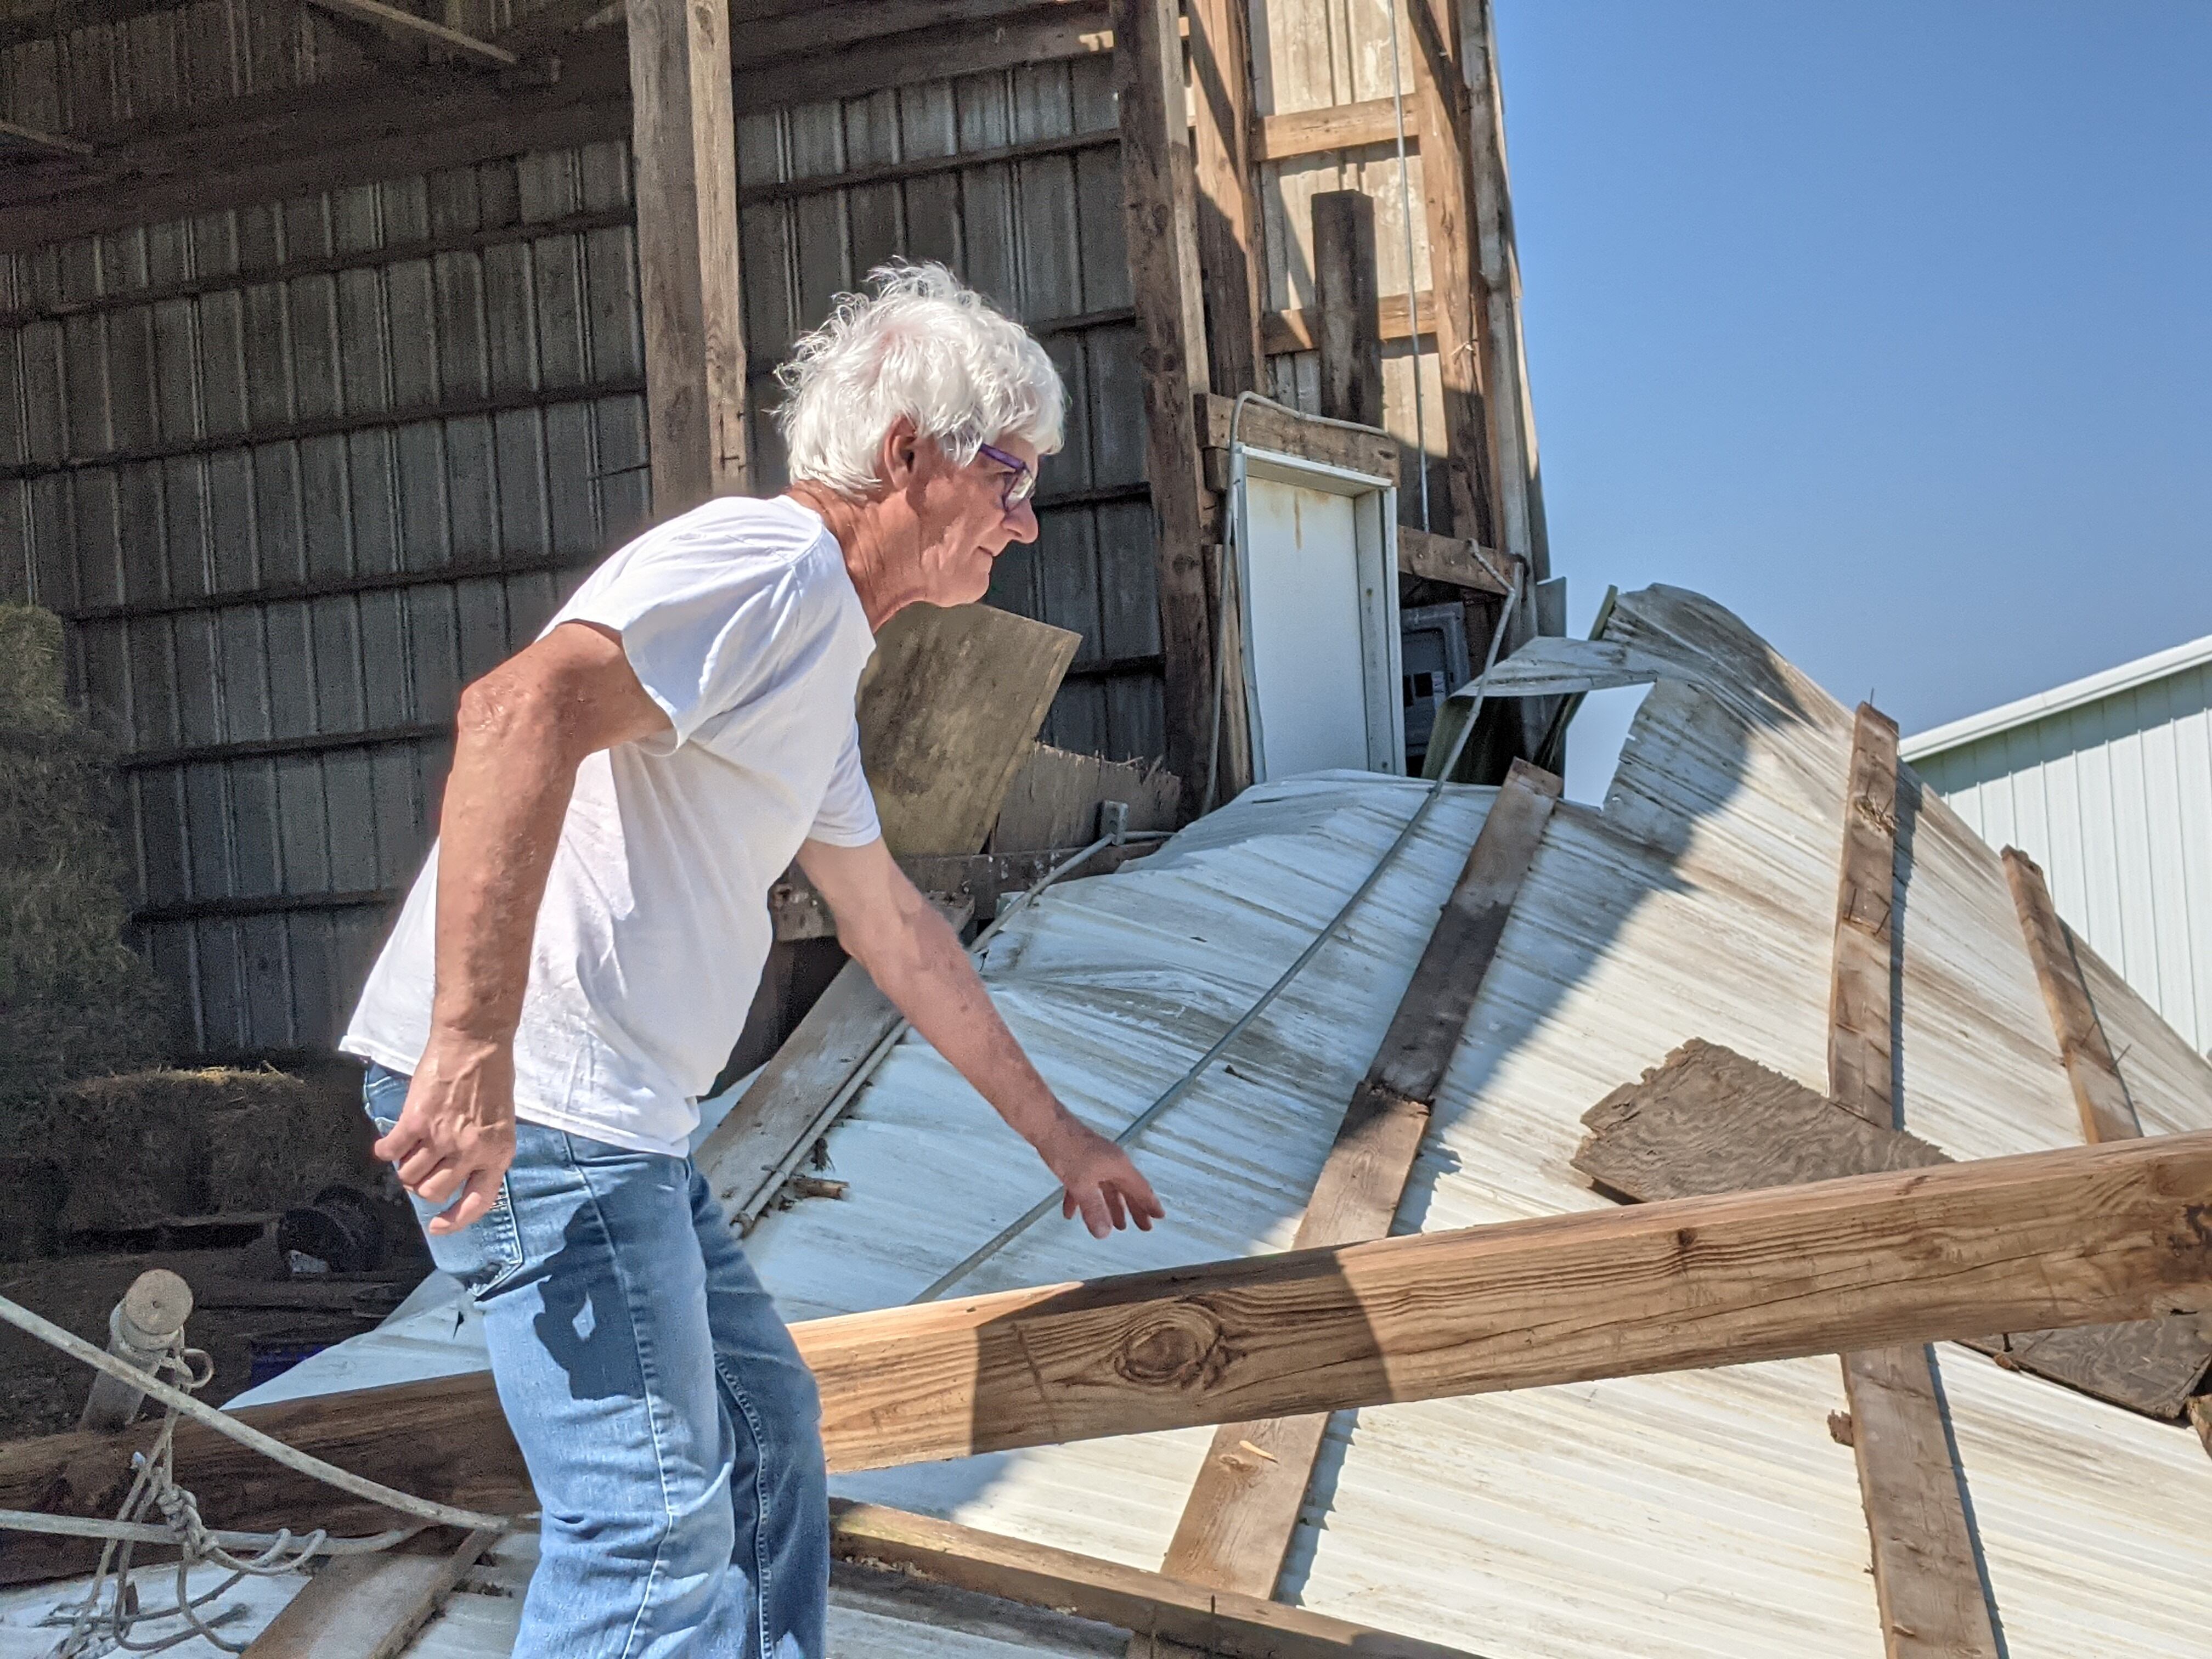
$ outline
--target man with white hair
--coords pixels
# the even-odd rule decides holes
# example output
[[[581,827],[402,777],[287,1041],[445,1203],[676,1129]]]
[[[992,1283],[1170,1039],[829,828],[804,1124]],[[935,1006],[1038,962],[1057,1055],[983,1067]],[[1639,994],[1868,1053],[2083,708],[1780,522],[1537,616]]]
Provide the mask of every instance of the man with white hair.
[[[826,1488],[815,1384],[686,1150],[697,1111],[750,1002],[770,943],[767,889],[794,856],[836,913],[841,941],[911,1021],[1036,1150],[1095,1237],[1164,1213],[1130,1158],[1059,1103],[1000,1020],[956,935],[902,876],[884,846],[858,750],[854,692],[877,628],[904,605],[976,601],[1004,546],[1037,537],[1030,497],[1040,459],[1061,443],[1063,389],[1042,349],[939,265],[878,270],[872,296],[845,295],[782,371],[791,488],[775,500],[717,499],[644,533],[596,569],[532,645],[464,691],[438,840],[376,966],[342,1046],[369,1061],[365,1099],[442,1269],[459,1278],[481,1308],[497,1388],[542,1504],[542,1554],[524,1607],[517,1655],[819,1658],[829,1578]]]

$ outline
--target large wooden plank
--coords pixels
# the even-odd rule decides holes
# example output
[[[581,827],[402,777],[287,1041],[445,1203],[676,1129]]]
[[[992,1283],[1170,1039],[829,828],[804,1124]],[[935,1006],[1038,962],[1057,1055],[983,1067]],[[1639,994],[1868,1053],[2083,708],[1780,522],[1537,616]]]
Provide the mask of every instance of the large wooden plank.
[[[822,1388],[829,1463],[841,1472],[1127,1433],[1956,1338],[1996,1327],[2034,1330],[2212,1310],[2212,1130],[1747,1193],[1684,1199],[861,1313],[794,1326],[793,1337]],[[474,1376],[249,1409],[240,1417],[283,1440],[419,1495],[495,1510],[526,1504],[526,1481],[488,1377]],[[177,1479],[199,1494],[210,1524],[257,1529],[311,1520],[339,1529],[374,1529],[376,1513],[194,1424],[175,1437]],[[112,1515],[151,1425],[111,1436],[69,1434],[0,1447],[0,1507]],[[0,1534],[0,1580],[15,1583],[83,1557],[63,1541]]]
[[[1024,759],[1005,795],[991,837],[992,850],[1000,853],[1085,846],[1100,834],[1100,806],[1112,801],[1129,807],[1126,829],[1132,832],[1171,830],[1176,820],[1181,795],[1181,782],[1157,765],[1140,762],[1113,762],[1040,744]]]
[[[1188,14],[1193,123],[1193,154],[1198,254],[1206,305],[1209,380],[1213,390],[1229,394],[1263,389],[1259,326],[1263,251],[1250,151],[1253,132],[1252,70],[1248,0],[1190,0]]]
[[[1382,98],[1265,117],[1255,125],[1252,151],[1254,161],[1278,161],[1348,149],[1395,143],[1398,134],[1398,113],[1393,99]],[[1423,113],[1420,105],[1409,99],[1403,108],[1403,128],[1409,149],[1417,148]]]
[[[1316,193],[1311,201],[1314,289],[1319,369],[1319,410],[1325,417],[1380,428],[1382,424],[1382,379],[1374,200],[1362,191],[1332,191]]]
[[[2000,1659],[1975,1539],[1966,1513],[1963,1473],[1954,1462],[1930,1353],[1923,1345],[1847,1352],[1841,1358],[1887,1659]],[[1896,966],[1893,905],[1897,880],[1898,727],[1868,702],[1857,709],[1847,776],[1830,997],[1829,1101],[1875,1130],[1894,1132],[1897,1117],[1892,1079],[1893,981]]]
[[[246,1659],[396,1659],[498,1536],[487,1531],[461,1536],[451,1529],[436,1528],[383,1554],[337,1558],[325,1563],[246,1649]]]
[[[1127,240],[1136,318],[1147,473],[1152,511],[1164,676],[1166,765],[1184,781],[1187,807],[1195,813],[1209,790],[1213,703],[1213,638],[1205,565],[1205,497],[1192,399],[1209,384],[1195,232],[1194,191],[1176,0],[1114,0],[1109,11],[1115,38]],[[1222,728],[1242,729],[1241,709],[1223,711]]]
[[[1858,708],[1846,799],[1833,948],[1829,1041],[1829,1094],[1836,1103],[1881,1128],[1895,1127],[1892,1032],[1893,910],[1895,866],[1898,727],[1869,703]]]
[[[1910,1345],[1857,1351],[1842,1357],[1853,1444],[1872,1544],[1872,1561],[1887,1659],[1998,1659],[1999,1651],[1962,1496],[1961,1475],[1954,1461],[1929,1352],[1924,1345]]]
[[[714,496],[744,493],[750,477],[746,408],[746,358],[740,297],[728,0],[631,0],[627,14],[636,202],[638,281],[643,322],[653,511],[661,520],[680,514]]]
[[[898,1026],[900,1012],[859,963],[848,962],[732,1109],[702,1144],[694,1158],[735,1224],[749,1224],[781,1184],[792,1155],[865,1060]]]
[[[1326,1159],[1294,1238],[1296,1249],[1338,1245],[1388,1233],[1423,1139],[1443,1073],[1458,1045],[1517,894],[1560,793],[1560,779],[1517,761],[1499,789]],[[1187,1583],[1261,1597],[1273,1596],[1296,1530],[1327,1425],[1325,1415],[1226,1424],[1218,1430],[1164,1559],[1163,1571]]]
[[[2041,869],[2028,854],[2014,847],[2002,853],[2006,875],[2080,1115],[2085,1140],[2098,1143],[2136,1137],[2141,1129],[2114,1058],[2075,960],[2070,932],[2057,915]]]
[[[1610,1196],[1645,1202],[1829,1180],[1838,1176],[1933,1168],[1952,1162],[1945,1152],[1914,1135],[1874,1126],[1791,1078],[1758,1065],[1726,1048],[1692,1038],[1640,1079],[1615,1090],[1583,1115],[1589,1133],[1572,1159],[1574,1166]]]
[[[1401,524],[1398,528],[1397,568],[1402,573],[1466,587],[1502,598],[1511,591],[1509,580],[1501,580],[1498,572],[1511,572],[1510,563],[1498,554],[1462,539],[1438,535],[1413,526]]]
[[[1408,0],[1413,77],[1422,112],[1422,184],[1447,448],[1444,459],[1450,529],[1455,534],[1518,550],[1497,537],[1490,476],[1492,452],[1480,380],[1485,311],[1480,305],[1472,221],[1474,204],[1468,88],[1459,63],[1455,0]]]
[[[1948,1163],[1942,1151],[1902,1131],[1879,1129],[1811,1090],[1725,1048],[1692,1040],[1637,1083],[1616,1091],[1583,1116],[1591,1133],[1572,1160],[1603,1192],[1632,1200],[1665,1200],[1697,1194],[1771,1188],[1881,1170],[1902,1171]],[[1967,1331],[1958,1338],[2014,1367],[2148,1415],[2172,1419],[2212,1365],[2212,1346],[2198,1318],[2085,1322],[2063,1332],[2014,1327],[2010,1336]]]
[[[1375,328],[1380,340],[1392,341],[1435,334],[1437,319],[1436,298],[1433,289],[1419,290],[1411,308],[1403,293],[1382,295],[1376,304]],[[1298,307],[1266,313],[1261,320],[1264,349],[1270,355],[1320,349],[1319,320],[1309,308]]]
[[[1458,1650],[1257,1598],[1194,1588],[1164,1576],[881,1506],[832,1499],[831,1548],[836,1559],[884,1568],[1010,1601],[1062,1610],[1128,1630],[1143,1643],[1174,1644],[1228,1659],[1471,1659]]]
[[[1233,421],[1237,441],[1246,447],[1285,453],[1396,482],[1400,475],[1400,452],[1396,441],[1380,429],[1354,429],[1305,418],[1267,404],[1247,403],[1240,417],[1235,414],[1235,399],[1205,394],[1198,398],[1194,410],[1199,442],[1208,450],[1224,451],[1229,447]]]
[[[957,607],[909,606],[885,623],[860,684],[858,710],[862,755],[887,845],[896,855],[973,854],[983,848],[1015,775],[1030,756],[1037,732],[1082,641],[1080,635],[977,603]]]

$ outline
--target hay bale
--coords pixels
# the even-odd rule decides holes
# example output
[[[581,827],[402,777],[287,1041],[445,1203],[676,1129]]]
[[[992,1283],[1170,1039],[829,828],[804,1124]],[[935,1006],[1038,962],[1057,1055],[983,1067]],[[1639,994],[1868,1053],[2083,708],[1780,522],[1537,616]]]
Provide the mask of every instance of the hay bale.
[[[35,607],[0,605],[0,1130],[73,1079],[141,1066],[168,1048],[173,1030],[170,1000],[146,963],[122,942],[128,915],[122,885],[125,865],[112,820],[117,798],[109,750],[70,712],[62,690],[60,621]]]
[[[49,1158],[0,1156],[0,1262],[22,1261],[52,1255],[59,1247],[59,1218],[66,1199],[67,1185],[63,1170]]]
[[[83,1080],[58,1089],[21,1112],[17,1153],[48,1160],[61,1170],[68,1188],[58,1224],[62,1236],[112,1231],[204,1211],[206,1190],[200,1125],[193,1115],[191,1098],[172,1086],[173,1073],[149,1072]]]
[[[317,1191],[336,1182],[362,1189],[374,1185],[383,1170],[369,1154],[374,1135],[356,1088],[343,1093],[315,1087],[300,1078],[272,1072],[209,1072],[190,1074],[207,1080],[213,1097],[204,1117],[210,1208],[216,1212],[276,1211],[306,1204]]]

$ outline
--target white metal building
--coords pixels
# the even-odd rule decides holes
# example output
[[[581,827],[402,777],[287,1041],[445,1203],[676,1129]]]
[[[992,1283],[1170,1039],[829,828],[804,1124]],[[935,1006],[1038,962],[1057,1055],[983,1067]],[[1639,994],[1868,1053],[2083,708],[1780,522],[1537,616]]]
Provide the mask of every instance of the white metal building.
[[[2042,865],[2059,914],[2198,1050],[2212,1053],[2212,635],[1922,734],[1901,744],[1902,756],[1992,847],[2019,846]]]

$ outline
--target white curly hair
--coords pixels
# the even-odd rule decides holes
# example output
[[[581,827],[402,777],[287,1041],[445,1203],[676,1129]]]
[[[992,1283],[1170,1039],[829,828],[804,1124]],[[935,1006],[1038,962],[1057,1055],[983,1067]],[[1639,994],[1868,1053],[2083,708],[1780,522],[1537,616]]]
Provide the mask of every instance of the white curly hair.
[[[841,294],[823,325],[800,338],[776,377],[788,395],[775,416],[787,445],[789,477],[814,483],[842,496],[860,496],[876,483],[883,438],[902,416],[961,465],[973,460],[980,446],[1012,434],[1028,440],[1042,455],[1061,447],[1066,391],[1054,364],[1037,341],[940,264],[894,262],[870,272],[871,294]]]

